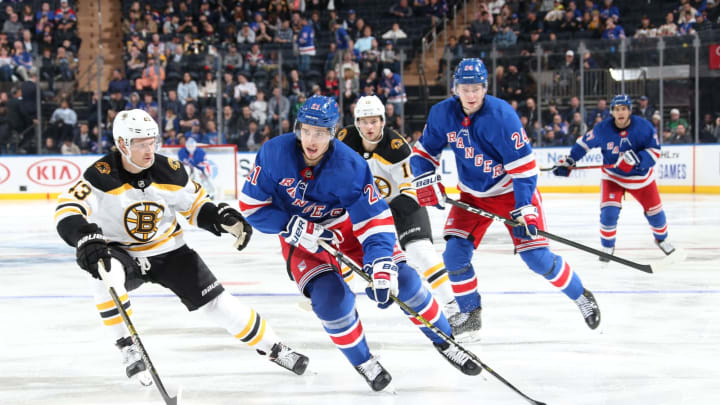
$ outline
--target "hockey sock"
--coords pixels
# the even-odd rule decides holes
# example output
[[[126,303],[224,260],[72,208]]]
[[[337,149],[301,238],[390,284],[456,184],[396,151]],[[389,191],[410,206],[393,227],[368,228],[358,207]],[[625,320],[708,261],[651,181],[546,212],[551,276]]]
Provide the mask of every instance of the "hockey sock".
[[[481,306],[481,299],[477,289],[477,279],[473,267],[470,263],[474,249],[473,243],[469,240],[455,237],[450,237],[447,242],[443,257],[451,284],[452,289],[459,307],[462,312],[469,312]]]
[[[113,343],[121,338],[128,336],[128,331],[116,306],[105,285],[102,281],[90,277],[89,283],[92,290],[96,307],[105,326],[113,338]],[[128,315],[131,316],[132,312],[131,302],[127,294],[124,290],[120,291],[119,298]]]
[[[668,235],[668,227],[664,210],[661,209],[653,215],[648,215],[648,213],[645,214],[647,220],[651,227],[654,236],[656,240],[661,241],[665,240]]]
[[[583,293],[584,289],[583,285],[579,277],[564,260],[563,258],[552,253],[547,247],[543,247],[519,253],[521,257],[530,269],[546,278],[553,285],[558,288],[567,296],[573,300],[577,299]]]
[[[314,278],[307,283],[306,290],[312,302],[312,309],[321,321],[324,328],[333,342],[347,358],[353,366],[357,366],[370,359],[371,355],[365,337],[362,325],[355,307],[355,296],[341,277],[339,273],[333,272],[324,272]]]
[[[419,276],[407,263],[403,262],[398,264],[398,283],[399,291],[398,298],[432,324],[450,336],[453,332],[444,314],[428,289],[423,285]],[[420,321],[413,316],[404,311],[415,325],[419,326],[421,331],[431,340],[436,343],[441,343],[445,341],[442,338],[433,332]]]
[[[602,206],[600,214],[600,225],[601,243],[603,247],[614,247],[615,245],[617,224],[621,207],[613,206]]]
[[[269,353],[273,345],[281,340],[278,337],[264,319],[254,310],[242,304],[229,293],[225,291],[220,295],[198,309],[206,316],[219,326],[224,328],[233,336],[249,346],[265,353]]]
[[[416,264],[416,268],[420,271],[423,277],[431,287],[433,294],[444,307],[455,299],[445,266],[441,258],[435,251],[430,240],[425,239],[409,242],[406,246],[406,250],[409,255]]]

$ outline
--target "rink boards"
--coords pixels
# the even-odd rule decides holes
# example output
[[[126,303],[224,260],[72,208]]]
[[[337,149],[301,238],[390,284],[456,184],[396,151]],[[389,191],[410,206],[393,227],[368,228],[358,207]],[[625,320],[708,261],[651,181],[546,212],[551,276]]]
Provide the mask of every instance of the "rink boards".
[[[0,159],[0,199],[52,199],[79,180],[83,171],[97,159],[100,155],[43,155],[39,156],[5,156]],[[720,194],[720,144],[704,145],[670,145],[662,147],[662,157],[654,169],[661,193],[705,193]],[[575,170],[568,179],[557,177],[548,172],[541,172],[538,182],[541,192],[599,192],[600,170]],[[236,153],[234,162],[232,153],[209,154],[210,163],[217,168],[214,180],[228,189],[234,189],[235,181],[240,186],[255,160],[255,153]],[[457,175],[453,153],[447,149],[442,154],[440,172],[449,191],[456,191]],[[538,148],[534,150],[539,168],[551,167],[558,159],[569,152],[569,146],[568,147]],[[600,152],[594,150],[579,162],[578,166],[602,164]]]

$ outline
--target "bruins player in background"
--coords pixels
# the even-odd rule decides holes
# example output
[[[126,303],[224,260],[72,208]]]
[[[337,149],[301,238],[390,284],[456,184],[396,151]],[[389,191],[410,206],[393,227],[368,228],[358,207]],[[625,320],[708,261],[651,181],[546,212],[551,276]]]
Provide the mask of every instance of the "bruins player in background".
[[[427,210],[419,205],[411,181],[413,177],[409,162],[412,151],[402,135],[390,128],[385,128],[385,107],[377,96],[362,96],[357,102],[354,111],[354,125],[343,128],[338,134],[337,138],[363,156],[369,165],[379,192],[388,203],[392,212],[399,242],[403,250],[408,253],[413,266],[428,283],[451,324],[453,318],[459,311],[443,261],[432,245],[432,233]],[[344,267],[343,275],[348,283],[352,278],[352,271]],[[454,335],[458,336],[463,332],[453,329]]]
[[[118,113],[113,124],[113,137],[117,150],[99,159],[84,172],[82,179],[59,197],[55,215],[57,230],[64,241],[76,249],[77,264],[89,274],[88,280],[102,321],[120,349],[127,377],[149,386],[152,380],[98,272],[99,259],[129,292],[146,282],[156,283],[171,290],[190,311],[198,310],[239,340],[281,366],[301,375],[307,367],[308,358],[284,345],[263,318],[252,309],[243,305],[226,291],[196,252],[188,247],[183,240],[183,231],[177,221],[176,213],[183,215],[189,222],[218,236],[227,231],[235,236],[235,248],[242,250],[250,239],[252,229],[239,212],[223,203],[218,206],[211,202],[202,186],[190,179],[179,161],[157,154],[160,138],[157,124],[144,110],[135,109]],[[127,293],[123,292],[120,298],[129,315],[133,313]]]

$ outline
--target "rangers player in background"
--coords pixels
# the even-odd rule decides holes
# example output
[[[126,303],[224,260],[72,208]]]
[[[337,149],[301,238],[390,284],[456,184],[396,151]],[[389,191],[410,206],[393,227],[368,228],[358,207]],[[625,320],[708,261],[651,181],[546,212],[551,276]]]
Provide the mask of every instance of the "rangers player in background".
[[[355,125],[344,128],[338,133],[338,139],[360,154],[368,162],[378,190],[390,207],[393,217],[400,245],[416,265],[420,273],[430,286],[435,296],[441,304],[448,319],[459,312],[442,259],[435,251],[432,244],[432,232],[427,210],[418,204],[416,194],[411,184],[413,176],[410,165],[411,148],[400,133],[390,128],[385,128],[385,107],[377,96],[362,96],[356,103],[354,114]],[[343,274],[347,282],[352,276],[352,272],[344,269]]]
[[[557,176],[568,176],[579,160],[592,149],[597,147],[601,149],[604,165],[615,165],[610,168],[602,168],[600,225],[601,243],[605,252],[614,254],[618,218],[622,207],[622,199],[626,191],[634,197],[643,207],[645,216],[651,228],[656,245],[668,256],[676,250],[667,239],[668,227],[666,218],[655,180],[654,167],[661,155],[660,145],[654,126],[648,120],[632,114],[632,103],[629,96],[622,94],[614,97],[610,105],[612,117],[601,122],[583,136],[577,139],[568,156],[559,160],[553,172]],[[609,261],[601,257],[600,261]]]
[[[355,296],[344,281],[335,258],[328,252],[319,247],[320,240],[336,244],[339,250],[357,262],[364,264],[364,269],[373,280],[366,293],[383,309],[393,303],[390,294],[394,294],[445,333],[451,334],[450,325],[429,290],[425,288],[416,272],[399,258],[391,212],[387,204],[378,194],[368,165],[360,156],[334,137],[339,115],[337,103],[329,97],[313,96],[308,99],[298,111],[295,133],[283,134],[266,142],[258,152],[254,165],[243,186],[239,204],[249,223],[261,232],[279,235],[282,253],[287,263],[288,271],[302,293],[311,300],[312,309],[333,341],[373,390],[380,391],[390,383],[391,376],[370,352],[355,304]],[[468,375],[477,375],[481,366],[410,316],[434,344],[437,349],[452,365]]]
[[[538,171],[530,144],[516,113],[508,103],[487,94],[487,71],[483,61],[474,58],[461,60],[454,74],[454,90],[457,95],[434,105],[430,112],[424,132],[414,148],[414,154],[411,160],[413,173],[418,176],[414,181],[420,205],[444,208],[445,194],[440,175],[436,173],[443,148],[449,145],[455,156],[459,180],[460,200],[498,215],[509,216],[521,225],[508,228],[516,251],[529,268],[546,279],[576,303],[589,327],[594,330],[600,324],[600,311],[592,293],[584,288],[580,278],[563,258],[550,251],[548,240],[538,235],[537,231],[546,229],[541,197],[536,188]],[[481,325],[481,297],[477,290],[477,278],[471,260],[474,252],[493,220],[452,206],[445,225],[444,235],[447,242],[443,257],[456,298],[462,312],[454,321],[454,329],[467,335],[466,339],[476,338]]]
[[[122,354],[127,376],[148,386],[153,382],[138,351],[98,272],[98,261],[102,260],[106,268],[118,275],[125,289],[132,290],[147,282],[160,284],[175,293],[190,312],[198,310],[239,340],[281,366],[298,374],[303,374],[309,359],[285,346],[261,316],[235,299],[225,290],[197,253],[186,245],[175,214],[182,214],[189,222],[218,236],[227,231],[236,236],[235,247],[240,251],[246,246],[253,231],[238,211],[225,204],[215,205],[208,199],[202,186],[190,179],[179,161],[155,153],[159,145],[158,126],[146,111],[135,109],[118,113],[113,124],[114,142],[117,150],[101,158],[85,171],[81,180],[59,197],[55,214],[57,230],[64,241],[76,249],[77,264],[91,275],[88,279],[100,317]],[[128,313],[132,315],[132,306],[126,293],[120,299]]]
[[[197,142],[194,138],[189,137],[184,146],[178,150],[178,158],[185,166],[188,169],[191,179],[200,183],[208,193],[211,200],[217,195],[222,195],[222,190],[215,185],[212,180],[212,167],[207,158],[207,155],[204,149],[198,147]]]

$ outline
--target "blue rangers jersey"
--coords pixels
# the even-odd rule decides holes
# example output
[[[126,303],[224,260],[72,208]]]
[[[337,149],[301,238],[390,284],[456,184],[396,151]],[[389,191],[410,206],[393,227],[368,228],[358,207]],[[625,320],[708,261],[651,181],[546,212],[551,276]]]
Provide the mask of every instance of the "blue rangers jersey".
[[[597,124],[594,128],[578,139],[571,149],[570,156],[578,162],[587,152],[594,148],[600,147],[603,158],[603,165],[615,165],[621,154],[632,148],[641,160],[628,174],[617,168],[602,168],[602,178],[612,181],[628,189],[639,189],[654,181],[654,166],[661,154],[658,138],[654,127],[649,121],[633,114],[630,119],[630,125],[626,128],[621,130],[615,126],[613,118],[607,119]]]
[[[432,107],[423,134],[415,146],[411,160],[412,170],[416,176],[436,169],[440,163],[441,151],[448,144],[455,155],[460,190],[479,198],[496,196],[515,191],[516,207],[530,205],[536,188],[538,169],[529,141],[517,114],[507,102],[495,97],[486,95],[482,107],[468,118],[464,113],[459,98],[455,97],[446,99]]]
[[[195,152],[191,155],[187,149],[183,147],[178,152],[178,158],[184,165],[192,166],[209,175],[211,173],[210,166],[206,158],[206,152],[201,148],[196,148]]]
[[[363,247],[365,265],[381,257],[392,257],[396,239],[393,219],[389,207],[376,190],[373,177],[368,165],[361,156],[341,142],[333,139],[328,150],[320,163],[310,169],[304,162],[301,148],[294,133],[288,133],[269,140],[261,148],[256,157],[254,166],[246,178],[239,199],[239,206],[244,216],[253,227],[265,233],[277,234],[284,230],[291,217],[297,215],[326,227],[341,223],[349,216],[353,224],[353,232]]]

